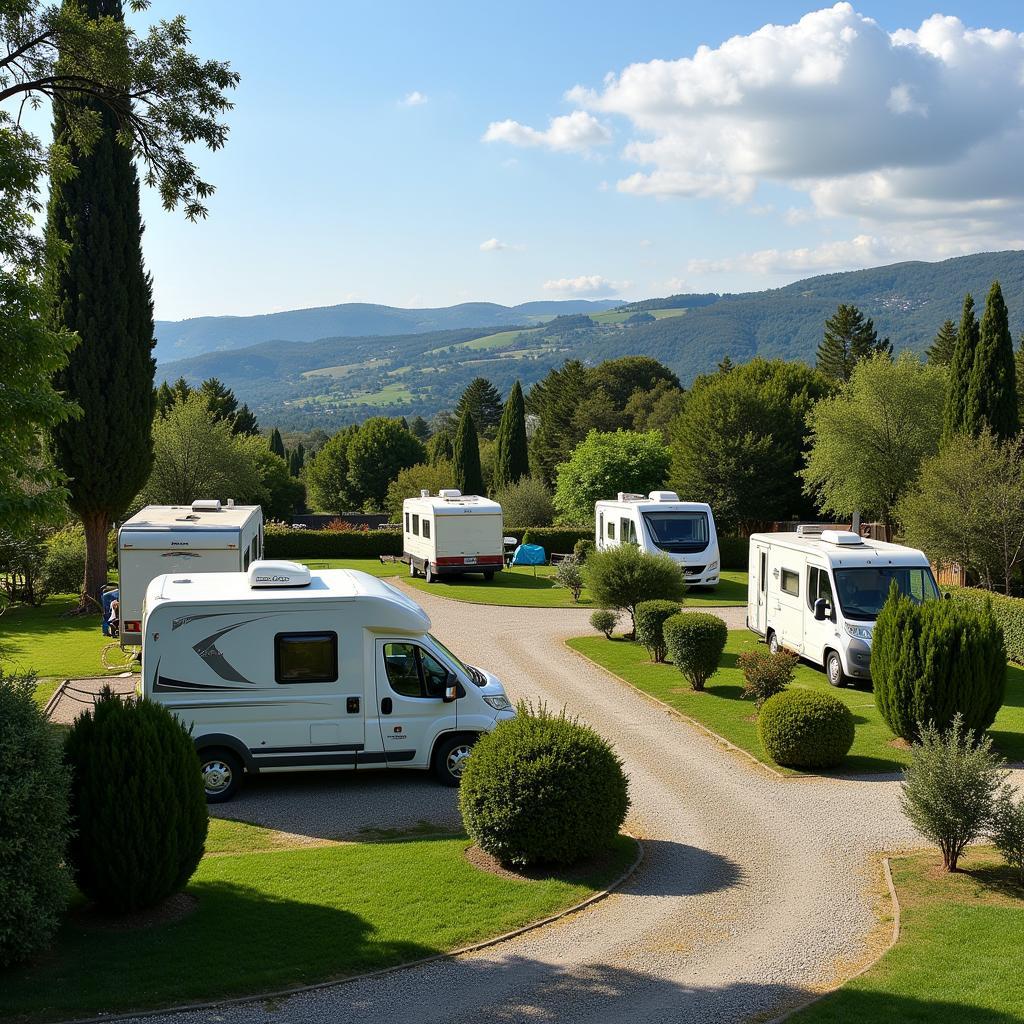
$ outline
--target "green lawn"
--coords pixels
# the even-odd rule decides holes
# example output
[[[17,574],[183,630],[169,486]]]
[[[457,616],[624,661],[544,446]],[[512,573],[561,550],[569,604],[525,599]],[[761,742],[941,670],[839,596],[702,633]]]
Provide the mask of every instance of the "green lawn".
[[[574,603],[570,592],[556,584],[553,578],[556,569],[550,566],[539,566],[535,577],[532,568],[522,567],[499,572],[490,583],[477,575],[441,579],[429,586],[423,579],[409,580],[412,586],[425,592],[472,603],[522,607],[578,607],[593,608],[594,604],[585,588],[578,604]],[[743,572],[723,572],[719,586],[713,590],[689,590],[684,603],[690,607],[734,606],[746,604],[747,573]]]
[[[204,858],[187,890],[199,900],[195,911],[180,921],[139,929],[118,931],[99,927],[80,912],[70,916],[52,951],[31,966],[0,971],[0,1016],[40,1020],[149,1007],[265,991],[373,970],[449,950],[522,926],[584,899],[619,875],[635,856],[635,841],[622,836],[605,864],[572,882],[549,878],[528,881],[504,878],[475,868],[463,857],[469,841],[461,836],[388,843],[328,843],[310,847],[288,847],[289,837],[254,827],[211,820],[210,853]]]
[[[104,675],[100,654],[103,645],[111,641],[101,635],[100,614],[68,615],[78,601],[68,594],[49,598],[41,607],[16,606],[8,609],[0,619],[0,661],[8,670],[21,671],[34,670],[40,678]]]
[[[735,661],[740,652],[754,648],[759,640],[747,630],[732,630],[719,668],[703,693],[693,691],[672,664],[652,664],[644,647],[619,638],[609,640],[597,635],[568,640],[569,646],[643,691],[659,699],[768,764],[773,764],[759,740],[754,703],[741,697],[744,684],[742,674]],[[877,710],[870,690],[830,687],[823,672],[803,662],[797,668],[793,686],[829,692],[847,704],[854,716],[856,730],[854,743],[843,769],[853,772],[898,771],[910,759],[907,751],[897,744]],[[1007,698],[991,731],[998,749],[1011,761],[1024,761],[1024,668],[1009,665]]]
[[[791,1019],[794,1024],[859,1024],[870,1021],[890,1021],[908,1024],[1010,1024],[1024,1019],[1024,985],[1021,980],[1021,950],[1024,943],[1024,884],[990,849],[971,850],[960,873],[943,873],[938,855],[931,853],[895,859],[890,863],[901,907],[901,933],[898,943],[864,974]]]

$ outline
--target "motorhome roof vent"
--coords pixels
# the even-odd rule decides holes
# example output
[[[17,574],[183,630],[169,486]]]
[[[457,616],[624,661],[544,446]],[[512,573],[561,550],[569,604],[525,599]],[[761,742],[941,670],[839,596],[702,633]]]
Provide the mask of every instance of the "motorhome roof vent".
[[[856,533],[849,531],[825,530],[821,532],[821,540],[825,543],[833,544],[839,546],[858,546],[864,543],[862,538]]]
[[[291,561],[257,560],[251,564],[248,570],[248,580],[250,588],[285,587],[295,587],[308,586],[311,581],[311,574],[308,567]]]
[[[221,511],[222,505],[220,500],[216,499],[198,499],[193,501],[191,507],[193,512],[217,512]]]
[[[446,500],[456,499],[462,497],[461,491],[457,489],[441,489],[439,492],[439,497]]]
[[[618,494],[617,501],[621,503],[633,501],[645,500],[645,495],[637,493],[625,492],[619,492]]]
[[[649,500],[657,502],[678,502],[679,498],[677,493],[672,491],[652,491],[649,495]]]
[[[420,498],[430,498],[430,490],[425,488],[420,490]]]
[[[796,528],[796,532],[797,536],[808,536],[819,537],[825,532],[825,527],[819,524],[799,524]]]

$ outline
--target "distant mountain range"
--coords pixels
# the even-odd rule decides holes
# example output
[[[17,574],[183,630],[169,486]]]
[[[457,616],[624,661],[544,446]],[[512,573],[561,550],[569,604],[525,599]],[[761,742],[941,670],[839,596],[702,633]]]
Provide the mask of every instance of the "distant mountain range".
[[[432,332],[484,325],[513,326],[538,323],[559,315],[600,312],[621,304],[618,300],[532,301],[511,307],[487,302],[468,303],[438,308],[408,309],[376,304],[352,303],[250,316],[207,316],[178,321],[156,321],[157,363],[183,359],[214,351],[238,349],[267,341],[301,342],[340,336],[382,336]]]
[[[249,318],[206,318],[161,327],[161,347],[174,337],[196,347],[217,342],[222,350],[160,365],[159,378],[183,376],[194,382],[217,375],[254,409],[263,423],[297,428],[334,427],[375,414],[429,415],[454,405],[462,389],[474,376],[487,376],[505,393],[517,377],[527,386],[570,357],[591,363],[628,354],[653,355],[676,371],[684,383],[713,368],[727,354],[735,363],[757,356],[813,361],[825,319],[842,303],[853,303],[874,320],[880,335],[891,337],[895,350],[923,351],[945,319],[957,320],[965,292],[972,292],[980,312],[992,280],[1000,279],[1015,339],[1024,328],[1024,250],[966,256],[935,263],[912,262],[806,279],[779,289],[733,295],[683,295],[620,306],[610,302],[530,303],[515,308],[473,303],[441,310],[400,310],[389,307],[343,306]],[[316,330],[316,315],[363,316],[375,327],[356,336],[324,336],[314,340],[284,337],[283,324],[296,333]],[[269,332],[266,342],[239,347],[244,330],[257,329]],[[405,328],[385,336],[375,329],[407,317]],[[429,329],[430,318],[457,321],[445,329]],[[181,329],[206,323],[193,334],[171,335],[166,328]],[[474,311],[487,318],[470,324],[457,322]]]

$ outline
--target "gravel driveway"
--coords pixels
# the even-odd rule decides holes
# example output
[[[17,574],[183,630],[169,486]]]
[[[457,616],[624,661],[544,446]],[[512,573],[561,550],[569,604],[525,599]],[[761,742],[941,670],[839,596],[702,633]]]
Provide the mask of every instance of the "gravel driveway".
[[[578,715],[615,743],[631,781],[632,809],[626,826],[644,841],[646,861],[621,891],[578,915],[475,954],[263,1004],[256,1002],[147,1020],[275,1024],[358,1021],[362,1024],[479,1024],[483,1022],[731,1022],[775,1014],[851,972],[881,939],[876,912],[882,891],[877,853],[919,843],[897,808],[898,785],[892,777],[781,779],[753,765],[566,649],[563,639],[588,632],[588,612],[471,606],[417,593],[440,638],[466,659],[498,673],[512,697],[542,699]],[[410,824],[424,819],[445,827],[458,821],[453,794],[419,776],[356,774],[308,782],[260,782],[219,812],[311,834],[338,834],[371,822],[383,796]],[[722,617],[735,623],[736,609],[725,609]]]

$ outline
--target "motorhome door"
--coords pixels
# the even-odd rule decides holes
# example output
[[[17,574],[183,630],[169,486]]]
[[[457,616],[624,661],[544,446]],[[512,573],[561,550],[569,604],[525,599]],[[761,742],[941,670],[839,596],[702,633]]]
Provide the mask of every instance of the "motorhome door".
[[[751,627],[761,635],[765,634],[767,626],[768,549],[767,545],[755,544],[751,568],[751,586],[754,590],[754,600],[751,604]]]

